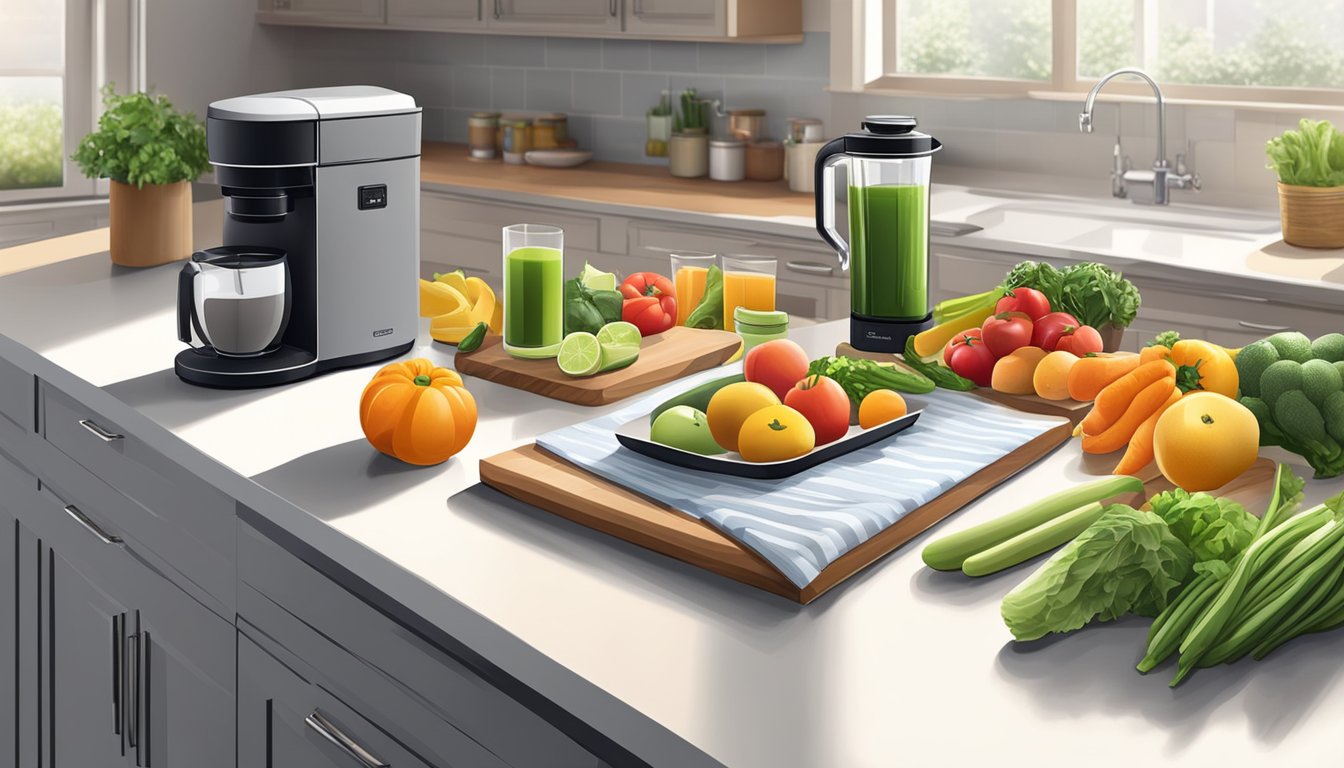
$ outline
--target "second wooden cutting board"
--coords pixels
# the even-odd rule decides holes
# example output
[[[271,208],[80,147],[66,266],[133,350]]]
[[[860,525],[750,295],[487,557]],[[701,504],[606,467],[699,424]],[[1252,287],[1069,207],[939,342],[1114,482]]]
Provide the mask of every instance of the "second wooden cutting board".
[[[643,338],[638,361],[625,368],[584,378],[571,377],[561,372],[555,360],[525,360],[512,357],[504,350],[499,336],[488,337],[481,348],[471,353],[458,353],[455,364],[457,372],[567,402],[588,406],[606,405],[686,376],[721,365],[733,357],[742,344],[739,335],[722,331],[674,327],[667,332]]]

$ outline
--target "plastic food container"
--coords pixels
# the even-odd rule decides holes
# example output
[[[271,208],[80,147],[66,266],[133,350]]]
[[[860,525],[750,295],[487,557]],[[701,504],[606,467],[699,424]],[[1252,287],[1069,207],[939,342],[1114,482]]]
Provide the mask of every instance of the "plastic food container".
[[[745,177],[745,142],[735,139],[718,139],[709,141],[709,175],[711,179],[721,181],[742,181]]]
[[[788,338],[789,318],[787,313],[779,310],[769,311],[756,311],[738,305],[733,312],[735,331],[743,340],[743,355],[753,347],[771,340]]]

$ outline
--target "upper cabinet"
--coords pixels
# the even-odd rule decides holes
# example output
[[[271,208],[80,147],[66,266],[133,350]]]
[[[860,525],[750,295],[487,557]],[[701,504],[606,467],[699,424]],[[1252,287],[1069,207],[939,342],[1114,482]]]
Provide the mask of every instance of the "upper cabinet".
[[[381,24],[384,20],[384,0],[258,0],[258,16],[260,20],[281,23],[335,25]]]
[[[492,10],[494,0],[387,0],[386,18],[388,26],[399,27],[456,31],[478,29],[485,25],[486,10]]]
[[[402,29],[543,36],[697,40],[715,42],[802,42],[802,0],[258,0],[258,20],[267,23],[319,26],[378,26]]]
[[[512,31],[528,28],[550,34],[562,34],[567,31],[578,32],[592,31],[621,32],[621,0],[487,0],[492,6],[490,25],[501,31]]]

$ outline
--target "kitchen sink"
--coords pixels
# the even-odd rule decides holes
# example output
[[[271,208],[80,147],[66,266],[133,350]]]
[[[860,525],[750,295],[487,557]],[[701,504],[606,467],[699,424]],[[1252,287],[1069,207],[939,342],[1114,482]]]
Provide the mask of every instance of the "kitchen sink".
[[[1094,229],[1107,226],[1132,228],[1146,230],[1161,229],[1203,233],[1225,239],[1256,239],[1278,232],[1278,219],[1240,213],[1227,213],[1190,206],[1140,206],[1124,202],[1081,202],[1039,198],[1015,200],[991,207],[967,217],[967,222],[986,228],[1007,226],[1011,228],[1050,226],[1065,230]]]

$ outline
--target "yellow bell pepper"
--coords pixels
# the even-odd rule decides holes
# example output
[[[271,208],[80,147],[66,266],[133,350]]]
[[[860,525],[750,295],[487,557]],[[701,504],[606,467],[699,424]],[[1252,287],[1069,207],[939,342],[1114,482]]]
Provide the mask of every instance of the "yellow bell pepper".
[[[1236,397],[1239,385],[1239,378],[1233,358],[1224,347],[1202,340],[1186,339],[1175,342],[1170,348],[1160,345],[1147,347],[1142,351],[1140,361],[1146,363],[1156,359],[1168,359],[1176,369],[1177,386],[1184,392],[1199,390],[1214,392],[1232,398]]]

